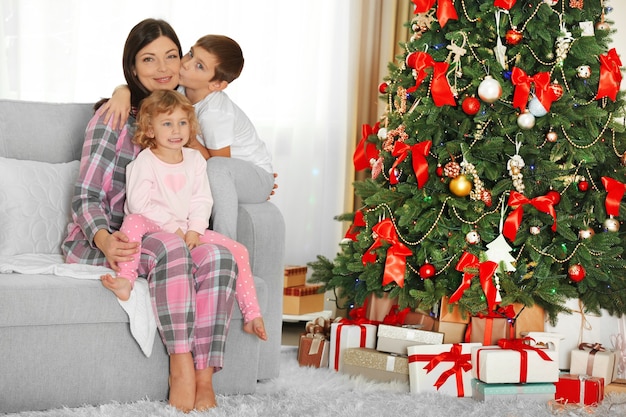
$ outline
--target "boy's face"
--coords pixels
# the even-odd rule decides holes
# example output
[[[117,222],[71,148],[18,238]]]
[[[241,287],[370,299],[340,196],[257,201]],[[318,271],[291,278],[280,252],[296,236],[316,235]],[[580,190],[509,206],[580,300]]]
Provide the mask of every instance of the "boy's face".
[[[180,85],[186,88],[198,90],[201,89],[207,89],[211,92],[214,91],[215,85],[219,85],[220,81],[213,80],[215,73],[215,69],[218,64],[217,57],[198,46],[193,46],[190,51],[182,58],[180,72]]]

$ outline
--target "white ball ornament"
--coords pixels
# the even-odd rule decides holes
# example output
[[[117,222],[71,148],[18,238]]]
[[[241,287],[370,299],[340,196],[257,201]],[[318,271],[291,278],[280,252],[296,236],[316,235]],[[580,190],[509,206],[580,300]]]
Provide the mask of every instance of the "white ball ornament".
[[[480,235],[475,231],[471,231],[467,233],[465,239],[468,244],[476,244],[480,242]]]
[[[517,123],[520,128],[525,130],[529,130],[533,128],[535,125],[535,116],[527,110],[525,112],[519,115],[517,119]]]
[[[540,234],[541,230],[540,227],[536,226],[531,226],[529,230],[530,234],[535,235],[536,235]]]
[[[604,221],[604,229],[609,232],[617,232],[619,229],[620,225],[619,221],[611,216],[612,217],[610,217]]]
[[[593,229],[589,227],[589,228],[579,230],[579,239],[583,240],[590,239],[595,233]]]
[[[531,114],[536,117],[541,117],[545,116],[548,112],[543,105],[535,95],[530,101],[528,105],[528,109]]]
[[[577,67],[577,76],[582,79],[586,79],[590,77],[591,75],[591,69],[589,65],[582,65]]]
[[[544,0],[542,1],[550,6],[553,6],[557,4],[559,0]]]
[[[379,138],[383,140],[387,138],[387,129],[383,127],[378,130],[377,135]]]
[[[478,95],[480,99],[487,103],[493,103],[497,101],[502,95],[502,88],[499,82],[489,75],[487,75],[484,79],[479,85],[478,90]]]

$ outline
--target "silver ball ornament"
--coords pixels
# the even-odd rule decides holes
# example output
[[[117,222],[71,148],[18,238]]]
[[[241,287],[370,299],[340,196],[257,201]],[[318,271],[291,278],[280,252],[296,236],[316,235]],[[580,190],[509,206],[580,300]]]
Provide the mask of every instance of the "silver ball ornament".
[[[530,101],[528,104],[528,109],[531,114],[536,117],[540,117],[545,116],[548,112],[543,105],[535,95]]]
[[[479,85],[478,90],[478,95],[480,99],[487,103],[493,103],[499,99],[502,95],[502,88],[499,82],[489,75],[487,75],[484,79]]]

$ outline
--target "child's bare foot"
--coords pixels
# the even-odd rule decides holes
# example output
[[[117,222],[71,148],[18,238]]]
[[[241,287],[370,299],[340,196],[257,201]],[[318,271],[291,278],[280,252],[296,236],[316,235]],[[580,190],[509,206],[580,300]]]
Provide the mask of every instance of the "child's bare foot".
[[[127,279],[122,277],[114,277],[109,274],[101,276],[101,281],[104,287],[110,290],[122,301],[126,301],[129,299],[132,288],[131,282]]]
[[[169,396],[168,401],[170,405],[186,413],[191,411],[194,407],[196,392],[196,383],[195,370],[191,352],[182,354],[171,354],[170,359]]]
[[[195,405],[195,410],[200,411],[204,411],[217,406],[217,404],[212,382],[213,368],[209,367],[201,370],[196,370],[196,382]]]
[[[267,336],[264,324],[263,317],[257,317],[248,322],[244,324],[243,328],[245,332],[255,335],[262,340],[267,340]]]

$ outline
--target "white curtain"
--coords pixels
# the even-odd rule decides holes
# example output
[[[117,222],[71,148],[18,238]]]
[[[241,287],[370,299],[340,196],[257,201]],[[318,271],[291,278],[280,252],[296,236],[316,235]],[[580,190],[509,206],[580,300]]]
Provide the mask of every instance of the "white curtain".
[[[304,265],[319,254],[334,258],[344,225],[333,220],[333,216],[352,209],[345,204],[351,200],[350,160],[357,128],[355,121],[355,94],[361,11],[365,4],[359,0],[109,0],[105,2],[78,0],[0,0],[0,98],[56,102],[93,102],[102,97],[108,97],[115,86],[124,82],[121,65],[123,45],[129,30],[139,21],[148,17],[164,18],[175,28],[185,51],[202,35],[214,32],[231,36],[241,44],[246,61],[242,76],[227,88],[227,92],[247,113],[272,152],[279,187],[272,201],[282,210],[287,226],[286,263]]]

